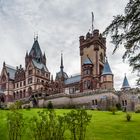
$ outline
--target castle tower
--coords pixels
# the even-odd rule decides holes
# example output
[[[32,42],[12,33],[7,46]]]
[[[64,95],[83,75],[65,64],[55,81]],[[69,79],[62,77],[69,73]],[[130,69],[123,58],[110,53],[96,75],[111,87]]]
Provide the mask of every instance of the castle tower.
[[[102,37],[102,35],[100,34],[98,29],[94,29],[92,33],[87,32],[86,37],[82,36],[81,35],[79,39],[80,43],[80,49],[81,65],[81,76],[84,77],[83,65],[86,58],[87,58],[87,54],[92,64],[92,69],[91,73],[92,77],[92,87],[94,87],[94,89],[100,88],[100,77],[102,73],[104,65],[104,62],[106,54],[106,38]],[[84,89],[82,85],[84,85],[83,82],[82,78],[81,80],[81,92],[83,88]]]
[[[101,77],[101,88],[104,89],[113,89],[114,85],[113,87],[114,83],[114,76],[112,72],[109,64],[107,59],[106,58],[106,62],[105,62],[103,71]]]
[[[120,89],[125,90],[131,89],[130,88],[130,86],[127,78],[125,74],[125,76],[123,81],[122,88]]]
[[[65,81],[68,77],[67,73],[64,72],[63,59],[63,54],[61,52],[61,61],[60,70],[57,74],[56,72],[56,76],[55,80],[58,81],[63,81],[64,83],[64,79]]]
[[[84,61],[83,60],[82,69],[82,73],[83,73],[81,77],[81,80],[83,84],[82,87],[81,91],[88,90],[92,90],[93,88],[93,77],[92,73],[93,69],[93,64],[89,57],[87,55],[87,59],[86,57]]]

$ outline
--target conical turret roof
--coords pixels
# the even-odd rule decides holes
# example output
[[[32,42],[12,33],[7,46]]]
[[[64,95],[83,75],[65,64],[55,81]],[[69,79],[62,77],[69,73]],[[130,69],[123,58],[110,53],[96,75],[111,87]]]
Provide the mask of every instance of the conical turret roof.
[[[106,60],[105,64],[104,62],[104,66],[103,70],[102,75],[109,75],[107,74],[112,75],[114,74],[112,72],[110,66],[108,62],[108,60]]]
[[[125,75],[122,86],[122,89],[126,88],[130,88],[130,86],[127,78],[126,75]]]

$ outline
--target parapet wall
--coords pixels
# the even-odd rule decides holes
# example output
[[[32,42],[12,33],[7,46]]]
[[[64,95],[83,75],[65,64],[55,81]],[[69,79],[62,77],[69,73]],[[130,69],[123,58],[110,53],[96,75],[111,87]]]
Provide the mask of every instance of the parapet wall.
[[[97,90],[95,91],[88,91],[80,93],[72,94],[68,94],[62,93],[48,96],[43,99],[43,98],[38,100],[38,103],[39,107],[47,107],[48,102],[50,101],[52,102],[54,107],[59,108],[67,107],[75,105],[73,106],[85,106],[91,108],[89,107],[93,107],[93,100],[97,100],[99,106],[100,103],[100,107],[103,102],[107,105],[107,100],[114,100],[117,104],[118,100],[118,97],[114,92],[113,90]],[[105,105],[104,110],[106,107]]]

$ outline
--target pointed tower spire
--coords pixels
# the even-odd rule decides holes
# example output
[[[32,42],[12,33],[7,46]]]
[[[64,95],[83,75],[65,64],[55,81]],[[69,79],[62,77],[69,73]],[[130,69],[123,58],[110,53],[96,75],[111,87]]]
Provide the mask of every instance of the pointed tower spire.
[[[102,75],[109,75],[107,74],[112,75],[114,74],[112,72],[110,66],[108,62],[107,57],[106,58],[106,62],[105,62],[103,70]]]
[[[122,88],[122,89],[126,90],[124,89],[130,89],[130,86],[128,80],[126,76],[126,73],[123,81]]]
[[[63,73],[63,67],[64,69],[63,62],[63,53],[61,51],[61,64],[60,69]]]

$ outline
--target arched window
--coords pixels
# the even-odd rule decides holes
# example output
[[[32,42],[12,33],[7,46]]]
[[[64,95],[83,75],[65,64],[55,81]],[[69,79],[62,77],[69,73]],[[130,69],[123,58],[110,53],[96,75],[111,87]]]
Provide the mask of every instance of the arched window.
[[[16,95],[16,99],[20,98],[19,97],[19,93],[17,91]]]
[[[15,99],[16,98],[15,95],[15,91],[13,94],[13,98]]]
[[[23,98],[25,98],[25,90],[23,90]]]
[[[103,62],[104,61],[102,52],[100,55],[100,61]]]
[[[31,95],[32,91],[32,87],[29,87],[28,90],[28,94]]]
[[[20,98],[22,98],[22,91],[20,91]]]

